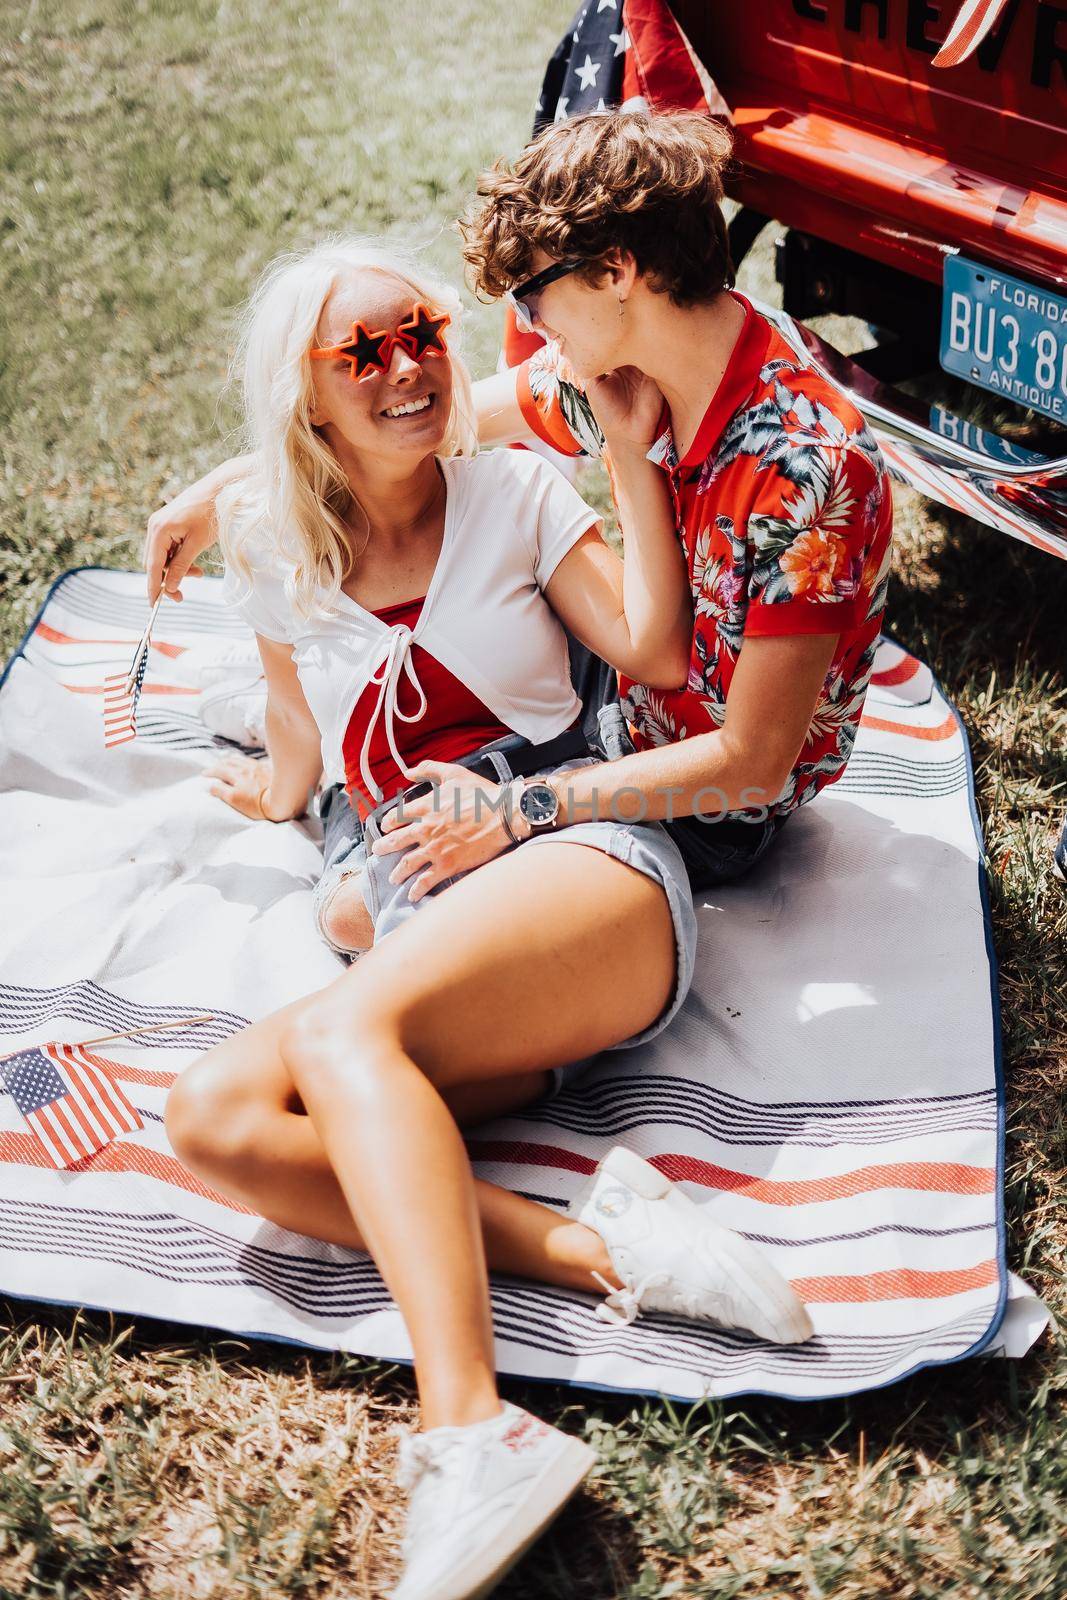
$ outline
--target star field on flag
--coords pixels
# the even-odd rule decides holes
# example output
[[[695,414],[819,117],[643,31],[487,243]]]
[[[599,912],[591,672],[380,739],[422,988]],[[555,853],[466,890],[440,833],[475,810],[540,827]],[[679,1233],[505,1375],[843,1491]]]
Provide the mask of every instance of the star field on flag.
[[[58,1168],[69,1168],[107,1146],[122,1132],[131,1132],[144,1126],[141,1116],[110,1075],[108,1063],[78,1045],[48,1042],[22,1050],[0,1061],[0,1083],[8,1090],[22,1116],[40,1141],[51,1164]]]
[[[597,76],[601,68],[602,63],[593,63],[588,53],[585,59],[584,65],[578,68],[577,75],[582,90],[586,89],[595,84]]]
[[[710,111],[685,38],[664,0],[599,0],[595,6],[588,0],[578,11],[547,65],[535,113],[534,136],[549,124],[608,107],[643,109],[650,105]]]

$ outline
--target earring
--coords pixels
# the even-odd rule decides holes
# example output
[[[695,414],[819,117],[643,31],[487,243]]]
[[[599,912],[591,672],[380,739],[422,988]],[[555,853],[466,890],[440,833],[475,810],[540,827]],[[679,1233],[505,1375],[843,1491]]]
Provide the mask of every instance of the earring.
[[[619,315],[620,319],[624,316],[624,308],[625,300],[621,298],[618,302],[619,310]]]

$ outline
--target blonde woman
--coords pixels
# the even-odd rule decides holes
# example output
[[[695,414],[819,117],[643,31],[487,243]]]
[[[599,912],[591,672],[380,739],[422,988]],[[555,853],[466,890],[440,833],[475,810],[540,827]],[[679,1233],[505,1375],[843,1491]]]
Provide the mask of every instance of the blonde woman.
[[[412,1343],[423,1430],[402,1440],[400,1479],[411,1495],[398,1600],[484,1595],[561,1508],[595,1460],[587,1446],[498,1397],[487,1267],[582,1290],[607,1289],[597,1315],[625,1323],[641,1309],[666,1309],[791,1343],[811,1333],[807,1314],[781,1276],[741,1237],[716,1227],[647,1161],[618,1145],[602,1161],[565,1215],[473,1178],[459,1126],[530,1103],[607,1048],[639,1044],[670,1023],[691,981],[696,928],[684,861],[660,823],[584,821],[568,805],[566,773],[596,764],[582,743],[564,627],[619,669],[665,687],[684,679],[691,627],[688,580],[665,487],[640,438],[616,437],[612,465],[628,546],[624,565],[601,539],[597,517],[549,463],[529,453],[474,450],[456,295],[414,263],[357,242],[339,241],[275,265],[251,301],[243,347],[251,470],[219,499],[230,596],[256,632],[268,686],[265,763],[236,758],[217,786],[231,805],[279,823],[302,812],[321,774],[328,793],[343,791],[363,855],[348,887],[359,891],[366,953],[325,989],[249,1027],[187,1069],[168,1098],[167,1128],[175,1149],[193,1170],[278,1224],[371,1253],[403,1315]],[[420,823],[413,820],[403,853],[381,851],[381,823],[423,777],[479,776],[483,829],[508,835],[502,854],[421,891]],[[360,908],[350,896],[343,931],[356,946]]]

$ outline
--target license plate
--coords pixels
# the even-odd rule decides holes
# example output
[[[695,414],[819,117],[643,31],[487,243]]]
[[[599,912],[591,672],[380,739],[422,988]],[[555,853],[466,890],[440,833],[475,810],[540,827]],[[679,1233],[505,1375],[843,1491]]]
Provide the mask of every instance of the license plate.
[[[997,394],[1059,420],[1067,420],[1067,298],[954,254],[945,263],[940,350],[940,359],[943,369]]]
[[[939,435],[999,463],[1020,466],[1036,466],[1045,461],[1048,457],[978,427],[974,422],[960,417],[939,406],[930,406],[929,418],[931,430]]]

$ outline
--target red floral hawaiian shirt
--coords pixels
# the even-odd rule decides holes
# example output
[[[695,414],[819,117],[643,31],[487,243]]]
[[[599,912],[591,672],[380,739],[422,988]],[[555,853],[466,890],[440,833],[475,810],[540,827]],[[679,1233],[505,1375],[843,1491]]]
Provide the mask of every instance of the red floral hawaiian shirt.
[[[732,675],[746,636],[840,632],[803,749],[785,787],[770,808],[733,811],[729,817],[749,821],[795,809],[841,775],[853,749],[882,622],[889,576],[893,510],[889,478],[882,455],[860,412],[820,372],[808,364],[744,296],[734,293],[746,316],[725,372],[685,458],[679,461],[668,424],[647,454],[667,472],[693,588],[695,625],[687,688],[665,693],[620,676],[620,699],[638,750],[721,728]],[[518,394],[523,414],[536,434],[565,453],[604,456],[604,441],[581,388],[551,344],[518,368]]]

